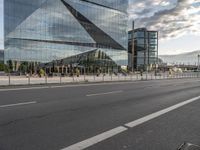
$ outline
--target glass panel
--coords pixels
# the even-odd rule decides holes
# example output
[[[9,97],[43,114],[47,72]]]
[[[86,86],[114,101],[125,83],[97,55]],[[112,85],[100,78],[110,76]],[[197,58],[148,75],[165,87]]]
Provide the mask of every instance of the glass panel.
[[[17,26],[17,28],[9,34],[8,33],[8,37],[12,38],[29,39],[47,40],[56,41],[80,42],[83,43],[95,43],[95,42],[89,35],[85,30],[71,14],[66,8],[60,1],[50,0],[45,3],[42,4],[41,7],[34,12]]]
[[[145,36],[145,32],[141,31],[137,31],[136,33],[135,31],[135,37],[138,38],[144,38]]]
[[[115,9],[125,12],[126,12],[127,8],[128,0],[81,0],[83,1],[87,1],[99,4],[105,6]]]
[[[157,39],[149,39],[149,44],[153,44],[157,45]]]
[[[145,51],[145,45],[137,45],[136,48],[137,51]]]
[[[138,56],[137,61],[137,65],[139,66],[140,65],[144,65],[145,64],[143,56],[142,58],[139,58]]]
[[[157,58],[155,57],[150,57],[149,60],[149,64],[156,64],[157,62]]]
[[[150,32],[149,33],[149,38],[159,38],[157,36],[157,32],[152,32],[154,31]]]
[[[60,0],[5,0],[4,2],[5,38],[5,60],[41,62],[49,62],[81,54],[90,51],[92,51],[99,48],[95,41],[80,23],[63,4]],[[128,1],[126,0],[88,0],[91,2],[75,0],[66,0],[66,2],[71,4],[93,23],[110,36],[114,40],[125,48],[127,48],[128,43],[127,22],[128,17],[126,12]],[[128,55],[126,50],[101,47],[101,51],[102,51],[119,65],[127,65],[128,61]],[[92,2],[98,3],[99,5],[91,3]]]
[[[126,49],[127,49],[128,45],[127,39],[128,40],[127,21],[128,21],[127,14],[114,10],[107,8],[98,6],[93,4],[89,4],[78,0],[64,0],[67,2],[75,9],[78,11],[87,18],[98,27],[113,38],[113,39],[119,43]],[[101,37],[102,39],[105,37]]]
[[[143,38],[139,39],[138,37],[137,42],[137,44],[140,45],[144,45],[145,44],[145,40]]]

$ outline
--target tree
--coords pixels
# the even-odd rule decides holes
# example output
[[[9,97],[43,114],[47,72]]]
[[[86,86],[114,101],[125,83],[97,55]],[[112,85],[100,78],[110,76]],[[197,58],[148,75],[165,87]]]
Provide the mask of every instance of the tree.
[[[42,69],[40,69],[39,73],[40,77],[45,76],[45,71]]]
[[[0,71],[4,71],[4,64],[2,63],[0,63]]]
[[[2,62],[0,62],[0,71],[10,72],[7,70],[9,70],[7,65],[6,65]]]
[[[19,67],[20,72],[23,73],[27,73],[28,67],[28,63],[26,62],[25,62],[21,63],[21,65]]]
[[[9,60],[8,63],[8,67],[9,71],[12,71],[13,69],[13,64],[11,60]]]

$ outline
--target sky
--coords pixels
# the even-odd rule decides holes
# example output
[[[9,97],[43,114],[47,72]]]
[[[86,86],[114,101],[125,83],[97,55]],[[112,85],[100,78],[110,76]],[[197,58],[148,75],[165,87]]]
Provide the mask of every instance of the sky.
[[[129,8],[128,13],[129,11],[129,19],[135,21],[135,27],[146,27],[147,29],[159,31],[159,54],[175,54],[194,51],[195,50],[200,50],[200,0],[130,0]]]
[[[190,52],[196,50],[200,50],[200,0],[129,0],[129,7],[128,11],[129,17],[129,23],[134,19],[136,28],[145,27],[150,30],[155,30],[159,31],[159,55],[168,54],[177,54],[186,52]],[[0,0],[0,49],[4,48],[3,47],[3,0]]]

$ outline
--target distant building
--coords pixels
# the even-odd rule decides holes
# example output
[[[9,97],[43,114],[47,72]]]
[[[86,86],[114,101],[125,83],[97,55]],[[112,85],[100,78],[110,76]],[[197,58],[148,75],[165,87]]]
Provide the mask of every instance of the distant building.
[[[157,67],[158,61],[158,31],[150,31],[145,28],[140,28],[133,30],[129,31],[129,40],[128,44],[129,60],[129,68],[133,70],[153,70]]]

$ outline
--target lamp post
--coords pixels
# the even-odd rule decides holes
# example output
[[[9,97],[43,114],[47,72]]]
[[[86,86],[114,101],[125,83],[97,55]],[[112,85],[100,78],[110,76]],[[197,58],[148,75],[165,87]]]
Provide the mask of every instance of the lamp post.
[[[198,54],[198,76],[199,78],[200,68],[200,54]]]
[[[135,23],[133,20],[132,25],[132,32],[131,36],[132,42],[131,40],[132,45],[131,43],[132,47],[131,52],[132,50],[131,63],[132,71],[133,73],[135,68],[134,67],[135,59],[138,59],[136,58],[135,57]]]
[[[200,70],[200,53],[198,56],[198,70]]]

